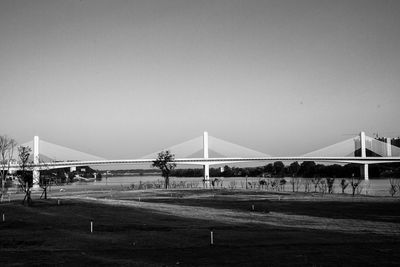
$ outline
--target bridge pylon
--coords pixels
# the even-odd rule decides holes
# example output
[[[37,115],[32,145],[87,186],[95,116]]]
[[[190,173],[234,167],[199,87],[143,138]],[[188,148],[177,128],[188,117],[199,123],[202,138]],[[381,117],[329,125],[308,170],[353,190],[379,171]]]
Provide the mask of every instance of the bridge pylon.
[[[386,155],[387,157],[391,157],[392,155],[392,149],[391,142],[391,138],[386,138]]]
[[[209,158],[208,147],[209,147],[208,132],[204,132],[203,135],[203,155],[204,159],[208,159]],[[203,165],[204,175],[204,180],[203,178],[205,188],[210,188],[209,169],[209,165],[208,163]]]
[[[360,136],[361,150],[361,157],[366,158],[366,136],[364,131],[360,132]],[[367,181],[369,180],[369,171],[368,164],[363,164],[361,167],[361,176],[365,178],[363,179]]]
[[[39,136],[34,136],[33,145],[33,161],[35,165],[38,165],[40,163],[39,156]],[[39,167],[34,167],[33,170],[33,185],[36,189],[39,185],[40,175],[40,172]]]

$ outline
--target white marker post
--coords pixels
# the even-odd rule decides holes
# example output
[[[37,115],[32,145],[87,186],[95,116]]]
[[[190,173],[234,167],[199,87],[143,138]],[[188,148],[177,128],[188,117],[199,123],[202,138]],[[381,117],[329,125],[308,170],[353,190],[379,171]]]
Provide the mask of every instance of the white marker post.
[[[213,246],[214,244],[213,230],[211,228],[210,235],[210,245]]]
[[[93,220],[90,220],[90,232],[93,233]]]

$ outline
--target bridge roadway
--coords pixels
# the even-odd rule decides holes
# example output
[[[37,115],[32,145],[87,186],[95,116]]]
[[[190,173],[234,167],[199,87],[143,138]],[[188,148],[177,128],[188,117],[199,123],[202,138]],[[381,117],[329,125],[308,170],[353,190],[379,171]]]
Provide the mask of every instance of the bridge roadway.
[[[400,157],[304,157],[298,156],[300,157],[258,157],[242,158],[238,157],[218,158],[179,158],[172,161],[178,164],[195,165],[210,165],[223,164],[247,162],[260,162],[267,161],[265,162],[284,161],[312,161],[319,162],[342,163],[370,164],[389,163],[400,162]],[[127,159],[123,160],[105,160],[83,161],[74,161],[52,162],[27,165],[28,168],[39,168],[40,170],[60,168],[80,166],[101,165],[131,164],[144,164],[148,163],[150,164],[156,159]],[[10,169],[19,169],[19,165],[12,165]]]

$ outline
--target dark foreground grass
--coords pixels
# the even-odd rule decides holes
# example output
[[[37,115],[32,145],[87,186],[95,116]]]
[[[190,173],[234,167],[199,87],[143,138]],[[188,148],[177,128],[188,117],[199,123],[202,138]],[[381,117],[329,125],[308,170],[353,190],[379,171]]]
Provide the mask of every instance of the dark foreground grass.
[[[33,266],[114,266],[118,265],[133,266],[398,266],[400,259],[400,237],[358,233],[350,234],[320,230],[309,230],[298,228],[287,228],[256,224],[240,225],[225,224],[213,221],[184,218],[154,212],[141,208],[104,205],[76,200],[63,200],[58,206],[56,198],[45,201],[35,200],[33,207],[22,206],[19,202],[1,203],[0,208],[5,214],[6,221],[0,223],[0,266],[28,265]],[[211,201],[204,199],[173,199],[164,202],[179,201],[180,204],[196,206],[210,206],[230,209],[236,203],[239,209],[244,210],[251,206],[254,200],[229,201],[216,198]],[[268,208],[296,214],[303,214],[312,206],[307,206],[302,202],[270,201]],[[381,213],[388,216],[393,213],[393,205],[398,206],[396,202],[378,202],[372,210],[374,215]],[[322,202],[312,205],[314,214],[326,215],[326,208],[337,207],[330,202]],[[367,218],[363,215],[367,210],[362,208],[363,212],[355,213],[351,216],[361,219]],[[215,245],[210,247],[210,229],[213,229]],[[148,194],[145,201],[162,201],[158,197],[153,199]],[[90,220],[94,220],[94,232],[90,234]],[[353,205],[353,202],[343,202],[342,205]],[[338,205],[334,214],[340,214]],[[334,217],[331,212],[328,216]]]
[[[239,211],[248,211],[252,210],[260,212],[281,212],[289,214],[306,215],[324,218],[341,219],[357,219],[373,221],[387,222],[400,223],[400,199],[396,198],[382,197],[352,197],[348,195],[343,196],[339,194],[326,196],[319,194],[310,197],[310,194],[300,193],[280,193],[279,195],[275,193],[266,193],[260,194],[256,192],[248,198],[237,198],[238,194],[243,195],[247,195],[251,192],[247,192],[224,190],[214,191],[213,195],[209,197],[197,198],[186,198],[183,193],[178,193],[169,197],[153,198],[155,197],[143,198],[140,201],[156,203],[165,203],[197,207],[195,206],[225,209],[231,209]],[[261,196],[267,196],[264,200]],[[305,196],[309,197],[306,199],[302,198]],[[128,200],[129,196],[124,198]]]

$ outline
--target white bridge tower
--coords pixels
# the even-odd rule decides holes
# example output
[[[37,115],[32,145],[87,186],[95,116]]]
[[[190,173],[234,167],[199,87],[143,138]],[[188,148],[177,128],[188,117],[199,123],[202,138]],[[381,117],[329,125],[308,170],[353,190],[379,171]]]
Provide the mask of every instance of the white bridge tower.
[[[208,159],[209,157],[208,149],[209,145],[208,132],[204,132],[203,135],[203,155],[204,159]],[[204,174],[204,184],[205,188],[209,188],[210,187],[209,170],[209,163],[205,163],[203,166]]]
[[[40,163],[39,156],[39,138],[38,136],[34,136],[33,147],[33,162],[36,166],[37,165]],[[40,172],[39,167],[34,167],[33,170],[33,185],[34,187],[38,187],[39,186]]]
[[[366,158],[366,137],[365,132],[361,132],[360,134],[361,152],[361,157]],[[363,164],[361,167],[361,176],[363,176],[365,181],[369,180],[368,164]]]

